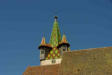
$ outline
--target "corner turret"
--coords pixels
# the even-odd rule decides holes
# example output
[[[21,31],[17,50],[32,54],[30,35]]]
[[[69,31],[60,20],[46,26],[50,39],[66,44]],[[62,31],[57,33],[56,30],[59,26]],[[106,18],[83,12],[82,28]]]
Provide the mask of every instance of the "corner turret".
[[[37,48],[40,49],[40,61],[45,60],[45,59],[48,55],[48,54],[52,48],[50,44],[46,44],[45,40],[45,36],[44,38],[43,36],[40,46]]]
[[[61,41],[57,47],[60,51],[60,52],[62,56],[63,52],[64,52],[67,51],[65,52],[69,51],[70,44],[68,43],[66,38],[65,34],[64,34]]]

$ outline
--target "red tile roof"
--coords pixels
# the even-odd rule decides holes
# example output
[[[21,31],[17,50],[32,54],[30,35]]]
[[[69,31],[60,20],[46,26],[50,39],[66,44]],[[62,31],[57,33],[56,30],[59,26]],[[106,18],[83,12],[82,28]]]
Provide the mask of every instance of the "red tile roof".
[[[61,65],[56,64],[58,65],[50,65],[42,66],[38,66],[28,67],[24,73],[22,74],[25,75],[58,75],[59,73],[59,66]]]

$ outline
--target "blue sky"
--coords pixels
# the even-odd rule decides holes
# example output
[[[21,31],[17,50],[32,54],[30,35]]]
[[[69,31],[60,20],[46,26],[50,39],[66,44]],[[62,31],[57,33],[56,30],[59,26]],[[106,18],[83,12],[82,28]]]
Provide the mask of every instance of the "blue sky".
[[[53,16],[57,15],[59,17],[58,22],[59,20],[59,25],[62,34],[65,33],[69,42],[71,45],[71,50],[84,49],[91,48],[95,48],[112,46],[112,0],[0,0],[0,75],[22,75],[22,74],[28,66],[33,66],[38,65],[40,64],[39,59],[39,51],[37,48],[41,41],[41,39],[43,35],[46,37],[46,41],[49,42],[50,34],[51,32],[54,19]]]

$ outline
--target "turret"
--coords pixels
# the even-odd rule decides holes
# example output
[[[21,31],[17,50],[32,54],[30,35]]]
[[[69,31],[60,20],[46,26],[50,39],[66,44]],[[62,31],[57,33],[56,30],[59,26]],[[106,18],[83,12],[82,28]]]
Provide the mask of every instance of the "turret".
[[[45,37],[43,37],[40,45],[38,48],[40,49],[40,61],[45,60],[45,59],[48,55],[48,54],[52,48],[50,45],[51,44],[46,44],[45,39]]]
[[[63,35],[62,39],[58,46],[57,47],[60,51],[61,55],[64,53],[62,52],[69,51],[70,44],[68,43],[65,35]]]

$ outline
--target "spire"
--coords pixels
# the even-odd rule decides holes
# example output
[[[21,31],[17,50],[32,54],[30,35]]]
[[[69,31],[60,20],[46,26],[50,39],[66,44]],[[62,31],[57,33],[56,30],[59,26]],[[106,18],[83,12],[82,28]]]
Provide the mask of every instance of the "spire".
[[[45,45],[46,44],[45,40],[45,37],[43,37],[41,43],[41,45]]]
[[[52,31],[50,39],[50,44],[54,47],[56,47],[59,43],[61,40],[61,36],[58,24],[57,20],[58,18],[56,15],[54,18],[54,22]]]
[[[65,34],[64,34],[62,38],[62,41],[60,42],[67,43],[67,40]]]

